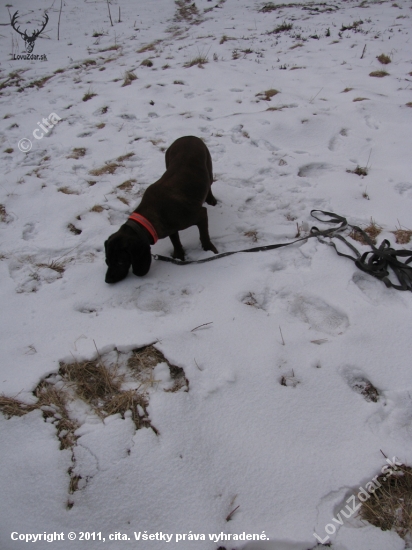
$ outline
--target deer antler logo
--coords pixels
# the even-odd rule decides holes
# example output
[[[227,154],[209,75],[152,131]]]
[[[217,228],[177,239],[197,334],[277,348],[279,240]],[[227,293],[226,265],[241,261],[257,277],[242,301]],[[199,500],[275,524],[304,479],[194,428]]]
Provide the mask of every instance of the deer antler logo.
[[[40,30],[34,30],[30,37],[27,33],[27,28],[23,33],[19,31],[20,26],[16,26],[18,15],[18,11],[16,11],[11,20],[11,25],[15,31],[19,33],[23,37],[26,47],[27,53],[32,53],[34,48],[35,42],[39,35],[42,33],[48,22],[49,18],[47,14],[44,14],[44,24]]]

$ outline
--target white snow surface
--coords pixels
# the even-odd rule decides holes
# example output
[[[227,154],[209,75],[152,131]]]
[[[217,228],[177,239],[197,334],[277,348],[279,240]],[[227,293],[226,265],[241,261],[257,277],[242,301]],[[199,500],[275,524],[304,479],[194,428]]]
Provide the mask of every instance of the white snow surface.
[[[283,249],[227,257],[209,263],[181,266],[154,260],[146,277],[129,276],[117,285],[105,284],[104,241],[119,228],[139,201],[144,189],[164,172],[164,151],[178,136],[195,135],[205,140],[214,163],[216,207],[207,206],[211,239],[220,252],[293,240],[298,226],[320,226],[309,216],[312,208],[333,211],[364,227],[373,219],[383,229],[377,240],[389,239],[396,249],[394,229],[412,227],[412,107],[412,13],[410,1],[386,2],[339,0],[328,3],[287,2],[274,11],[259,11],[266,3],[254,0],[196,1],[198,12],[190,21],[177,17],[179,6],[172,0],[112,0],[110,24],[107,2],[63,1],[58,42],[59,2],[14,0],[9,13],[19,10],[21,28],[33,29],[47,10],[50,20],[32,53],[47,55],[47,61],[11,59],[24,50],[24,42],[11,27],[4,26],[1,35],[1,83],[7,82],[0,95],[2,182],[0,188],[1,393],[34,404],[33,390],[42,379],[59,370],[59,362],[106,357],[153,343],[171,363],[184,369],[190,391],[167,392],[167,369],[161,363],[154,374],[163,381],[150,389],[149,417],[158,434],[116,414],[100,420],[80,403],[72,403],[72,415],[81,420],[74,451],[60,449],[55,427],[37,410],[21,417],[0,417],[1,445],[0,549],[26,549],[27,542],[11,539],[11,533],[64,533],[66,539],[53,543],[53,548],[180,549],[311,550],[327,535],[326,524],[337,527],[328,540],[334,550],[401,550],[406,544],[395,532],[384,532],[351,516],[340,525],[332,521],[347,499],[381,471],[386,456],[412,463],[411,330],[412,294],[390,289],[314,238]],[[196,227],[180,233],[189,260],[213,255],[201,249]],[[257,542],[211,541],[208,534],[263,533],[269,540]],[[370,381],[380,393],[378,402],[368,402],[354,387],[362,379]],[[90,171],[131,152],[114,174],[90,175]],[[61,119],[39,140],[31,134],[52,112]],[[68,541],[68,532],[101,532],[106,541]],[[174,534],[171,542],[135,540],[134,532]],[[151,248],[154,254],[171,255],[171,242],[166,238]],[[74,468],[83,483],[69,496],[69,468]],[[176,540],[176,534],[205,534],[206,541]],[[30,152],[20,152],[16,144],[25,137],[33,141]],[[199,55],[209,59],[202,67],[184,65]],[[137,79],[122,88],[125,71],[134,71]],[[349,172],[358,166],[370,168],[365,178]],[[48,267],[52,261],[65,263],[64,274]],[[257,94],[272,89],[280,92],[268,101]],[[376,58],[382,53],[391,57],[391,63],[383,67]],[[70,158],[74,148],[86,148],[84,157]],[[270,33],[283,22],[292,24],[292,29]],[[371,77],[370,72],[385,69],[389,74],[382,78]],[[135,180],[128,191],[117,187],[130,178]],[[128,540],[108,540],[115,532],[127,536]],[[33,543],[33,548],[51,548],[45,540]],[[3,3],[2,24],[10,19]],[[51,76],[41,87],[30,83]],[[97,95],[83,102],[88,91]],[[149,58],[153,67],[140,65]]]

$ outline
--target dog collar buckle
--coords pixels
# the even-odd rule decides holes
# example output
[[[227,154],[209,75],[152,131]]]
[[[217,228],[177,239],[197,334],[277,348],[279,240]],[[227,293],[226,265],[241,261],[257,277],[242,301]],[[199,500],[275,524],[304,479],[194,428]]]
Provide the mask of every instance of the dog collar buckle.
[[[156,231],[152,224],[144,217],[141,215],[137,213],[133,212],[129,217],[128,219],[133,221],[139,224],[145,228],[150,234],[153,239],[154,243],[152,244],[155,244],[158,240],[158,236]]]

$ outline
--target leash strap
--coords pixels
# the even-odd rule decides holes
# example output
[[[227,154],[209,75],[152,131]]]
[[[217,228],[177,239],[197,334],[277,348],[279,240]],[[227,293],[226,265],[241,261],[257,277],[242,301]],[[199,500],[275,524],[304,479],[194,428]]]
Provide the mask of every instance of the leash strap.
[[[408,264],[412,263],[412,251],[406,250],[396,250],[392,248],[389,241],[385,239],[377,249],[369,236],[359,227],[348,224],[347,219],[335,213],[321,210],[311,210],[311,216],[322,223],[336,224],[328,229],[320,230],[315,226],[311,228],[309,235],[290,242],[250,248],[242,250],[221,253],[205,259],[182,261],[160,255],[153,255],[153,259],[180,265],[199,264],[212,261],[235,254],[271,250],[291,245],[315,237],[322,243],[333,247],[338,255],[351,259],[359,269],[383,281],[385,286],[404,291],[412,291],[412,266]],[[349,228],[360,233],[365,242],[373,249],[362,254],[349,242],[343,236],[338,234]],[[330,239],[337,238],[347,246],[353,252],[354,256],[340,252],[332,240],[328,241],[324,240],[325,237]],[[394,284],[389,278],[389,267],[397,278],[400,284]],[[403,263],[397,258],[407,258]]]

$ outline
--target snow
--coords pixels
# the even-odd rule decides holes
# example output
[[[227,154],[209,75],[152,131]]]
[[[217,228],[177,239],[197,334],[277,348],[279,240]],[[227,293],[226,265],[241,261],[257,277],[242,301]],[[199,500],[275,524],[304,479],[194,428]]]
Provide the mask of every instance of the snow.
[[[200,21],[176,20],[178,6],[171,0],[111,2],[111,27],[106,2],[63,2],[59,42],[57,28],[60,6],[39,0],[30,11],[23,0],[15,0],[11,12],[18,10],[22,28],[41,20],[46,8],[51,19],[32,52],[47,55],[47,61],[11,60],[10,52],[21,54],[25,44],[12,28],[2,32],[1,83],[14,71],[21,70],[21,82],[3,88],[0,99],[2,179],[0,203],[5,208],[0,225],[1,328],[1,393],[35,404],[33,391],[42,379],[59,371],[59,363],[96,358],[96,347],[103,361],[153,343],[173,365],[183,368],[190,389],[171,392],[170,370],[163,361],[154,369],[147,410],[153,427],[136,430],[130,414],[98,418],[80,400],[70,404],[70,413],[79,423],[74,451],[60,449],[55,426],[37,410],[20,417],[0,416],[1,444],[0,546],[3,550],[26,548],[26,542],[11,539],[11,533],[65,533],[55,548],[186,548],[264,550],[309,550],[327,535],[325,529],[350,497],[381,471],[387,455],[408,464],[412,461],[410,374],[411,295],[388,288],[314,238],[280,250],[229,256],[210,263],[179,266],[155,260],[144,279],[130,275],[117,285],[105,285],[104,241],[124,222],[146,187],[164,173],[164,150],[181,135],[197,135],[206,141],[214,163],[216,207],[207,206],[211,239],[219,253],[292,240],[298,227],[318,225],[309,214],[312,209],[333,211],[364,227],[373,219],[383,229],[377,240],[387,239],[396,246],[393,231],[400,227],[411,229],[412,181],[411,172],[412,102],[411,3],[340,1],[328,4],[291,3],[271,12],[260,11],[265,2],[196,0]],[[384,532],[352,516],[329,539],[334,550],[401,550],[406,544],[395,532]],[[196,227],[180,234],[189,260],[213,255],[201,249]],[[264,533],[269,540],[256,542],[210,541],[209,534]],[[68,541],[68,532],[101,532],[106,541]],[[89,172],[132,152],[114,173],[94,176]],[[378,402],[367,401],[356,386],[365,379],[379,390]],[[53,113],[61,119],[39,140],[32,132]],[[135,540],[134,533],[173,533],[171,542]],[[153,254],[171,255],[171,242],[166,238],[152,247]],[[199,55],[208,57],[206,65],[187,68],[183,65]],[[205,534],[206,541],[176,540],[183,533]],[[30,152],[20,152],[16,144],[25,137],[33,141]],[[126,70],[134,71],[138,79],[122,88]],[[70,471],[80,479],[77,489],[69,495]],[[280,91],[267,102],[257,95],[271,88]],[[268,34],[285,21],[294,25],[290,31]],[[370,168],[365,178],[349,172],[359,166]],[[383,67],[376,58],[385,52],[393,62]],[[84,157],[70,158],[74,148],[86,148]],[[383,68],[390,74],[382,79],[368,75]],[[27,84],[51,75],[41,88]],[[108,540],[115,533],[125,534],[130,540]],[[64,263],[63,273],[50,267],[51,262]],[[352,30],[340,31],[361,19],[364,23]],[[35,548],[48,548],[48,541],[39,540]],[[130,190],[117,187],[133,178]],[[88,91],[97,94],[88,101],[81,100]],[[150,57],[153,67],[140,65]]]

